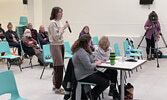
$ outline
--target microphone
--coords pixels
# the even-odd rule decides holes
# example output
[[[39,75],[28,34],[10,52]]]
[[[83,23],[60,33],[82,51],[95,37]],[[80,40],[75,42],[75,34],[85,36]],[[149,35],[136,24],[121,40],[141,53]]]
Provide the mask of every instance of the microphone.
[[[70,26],[68,27],[70,34],[72,32]],[[68,23],[68,21],[65,22]]]

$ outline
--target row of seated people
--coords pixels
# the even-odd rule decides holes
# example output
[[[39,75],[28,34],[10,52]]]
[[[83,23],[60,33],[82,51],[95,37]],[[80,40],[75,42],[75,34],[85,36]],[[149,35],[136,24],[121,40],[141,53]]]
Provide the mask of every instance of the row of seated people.
[[[23,36],[21,40],[22,40],[22,43],[23,49],[26,54],[27,57],[27,55],[29,56],[36,55],[38,58],[38,63],[39,61],[40,65],[43,65],[44,64],[43,59],[40,53],[38,52],[41,51],[42,53],[42,50],[35,49],[37,48],[37,40],[38,38],[41,45],[47,44],[49,43],[48,34],[45,30],[44,26],[42,24],[39,29],[39,33],[34,29],[33,28],[31,23],[29,23],[27,27],[28,29],[28,30],[26,29]],[[21,55],[21,50],[19,38],[16,32],[14,30],[13,32],[13,27],[12,23],[8,23],[7,28],[9,29],[6,32],[0,27],[1,32],[0,37],[2,41],[6,40],[9,44],[9,46],[18,48],[18,55]],[[24,35],[26,34],[26,32],[30,33],[29,38],[24,38],[28,36]],[[28,43],[26,43],[30,41],[34,41],[33,42]],[[30,39],[31,40],[28,40],[26,39]],[[34,44],[32,45],[31,43],[32,43]],[[31,39],[30,38],[31,36]]]

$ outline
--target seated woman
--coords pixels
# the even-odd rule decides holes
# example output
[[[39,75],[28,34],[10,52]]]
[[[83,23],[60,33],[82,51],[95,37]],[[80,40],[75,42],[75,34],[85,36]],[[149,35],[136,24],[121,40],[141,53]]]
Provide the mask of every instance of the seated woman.
[[[100,72],[96,71],[96,66],[102,63],[102,61],[96,61],[94,62],[91,49],[90,50],[91,40],[91,36],[87,34],[86,34],[82,36],[73,44],[72,48],[73,55],[72,60],[74,67],[74,71],[76,78],[77,81],[93,83],[97,84],[96,85],[91,91],[92,92],[93,100],[97,100],[97,98],[109,85],[109,80],[104,77],[103,74],[104,73],[98,73]]]
[[[79,35],[79,39],[82,35],[86,34],[89,34],[90,35],[89,31],[89,27],[87,26],[85,26],[82,30]],[[90,47],[93,52],[95,49],[95,45],[94,47],[92,40],[91,43]]]
[[[109,60],[109,57],[111,52],[111,48],[109,47],[110,45],[110,41],[109,43],[108,37],[104,36],[100,39],[99,43],[99,47],[95,49],[95,52],[93,53],[94,59],[95,61],[102,60]],[[117,76],[118,73],[117,70],[108,69],[104,68],[98,68],[97,70],[102,72],[109,76],[110,79],[112,83],[116,84],[111,86],[110,85],[109,96],[113,96],[114,99],[118,98],[118,93],[116,88]]]
[[[31,35],[31,31],[28,29],[27,28],[24,32],[23,38],[22,39],[22,43],[24,52],[30,56],[35,55],[36,55],[39,60],[44,64],[45,64],[43,58],[43,53],[41,49],[37,46],[37,41],[33,39]]]
[[[5,35],[7,42],[8,40],[9,46],[16,47],[18,48],[18,55],[21,55],[21,49],[18,36],[14,30],[13,32],[13,28],[12,30],[13,26],[12,23],[9,22],[7,26],[8,30],[9,31],[6,31]]]
[[[45,30],[44,26],[42,24],[39,29],[38,38],[42,49],[43,45],[48,44],[49,44],[48,32],[46,31]]]

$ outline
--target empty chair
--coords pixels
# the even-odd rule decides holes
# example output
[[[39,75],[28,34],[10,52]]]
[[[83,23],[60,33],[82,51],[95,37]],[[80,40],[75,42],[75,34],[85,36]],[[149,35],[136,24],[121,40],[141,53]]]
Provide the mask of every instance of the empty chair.
[[[0,58],[4,59],[11,59],[20,58],[20,56],[13,55],[11,54],[8,42],[0,42],[0,53],[4,53],[5,51],[6,55],[1,56],[0,54]],[[9,71],[10,69],[11,65],[9,61],[7,60],[7,65]],[[20,63],[18,66],[19,66],[21,72],[22,70]]]
[[[18,24],[16,27],[16,31],[19,38],[20,40],[22,38],[24,31],[27,27],[28,21],[28,20],[26,16],[20,16],[19,26]]]
[[[44,63],[53,63],[53,59],[51,58],[50,48],[50,44],[45,44],[47,45],[43,45],[43,55]],[[45,68],[47,64],[44,64],[44,67],[41,74],[40,79],[42,78]],[[49,59],[46,57],[50,57]]]
[[[16,84],[14,76],[12,71],[10,69],[9,71],[1,72],[0,73],[0,81],[1,79],[0,86],[0,95],[6,94],[10,93],[11,95],[11,99],[9,100],[29,100],[21,97],[20,97]]]
[[[132,52],[139,52],[141,55],[142,60],[143,59],[142,55],[143,49],[135,49],[131,42],[130,41],[131,51]]]
[[[98,46],[98,43],[99,41],[97,36],[93,37],[93,44],[97,46]]]
[[[126,57],[126,51],[129,47],[128,41],[126,39],[123,43],[124,47],[124,54]],[[133,57],[141,57],[141,54],[135,53],[131,53],[130,51],[130,56]]]
[[[119,56],[117,57],[121,56],[120,51],[118,45],[118,43],[115,43],[114,46],[114,48],[116,56]]]
[[[68,53],[66,54],[65,55],[64,57],[67,58],[71,58],[72,57],[70,45],[68,41],[66,41],[65,43],[64,41],[65,51],[66,52]]]

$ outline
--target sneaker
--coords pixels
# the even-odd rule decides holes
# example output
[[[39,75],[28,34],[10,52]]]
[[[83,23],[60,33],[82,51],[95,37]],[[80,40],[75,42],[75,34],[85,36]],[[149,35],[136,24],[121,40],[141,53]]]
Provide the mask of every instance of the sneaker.
[[[155,60],[154,54],[151,54],[151,59],[154,60]]]
[[[148,61],[151,61],[151,55],[148,55],[147,58]]]
[[[55,93],[57,94],[61,94],[64,95],[65,94],[65,90],[61,88],[59,89],[55,89]]]
[[[120,96],[116,89],[114,89],[113,92],[113,100],[120,100]]]

